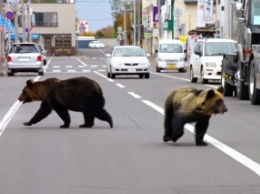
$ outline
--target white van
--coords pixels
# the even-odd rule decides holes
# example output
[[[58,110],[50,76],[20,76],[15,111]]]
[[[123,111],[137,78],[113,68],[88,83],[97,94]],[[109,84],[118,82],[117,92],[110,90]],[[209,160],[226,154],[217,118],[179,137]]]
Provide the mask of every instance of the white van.
[[[156,52],[156,72],[160,72],[162,70],[172,70],[176,69],[180,72],[184,72],[185,71],[184,66],[185,63],[184,62],[185,55],[183,45],[181,41],[179,40],[166,39],[164,40],[160,40],[157,48],[155,52]]]

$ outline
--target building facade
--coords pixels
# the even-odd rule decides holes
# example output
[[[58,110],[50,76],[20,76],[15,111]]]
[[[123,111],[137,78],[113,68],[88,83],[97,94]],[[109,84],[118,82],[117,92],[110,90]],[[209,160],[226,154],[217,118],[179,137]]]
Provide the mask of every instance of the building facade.
[[[13,29],[7,37],[11,43],[18,39],[20,41],[29,40],[36,43],[41,44],[48,50],[48,55],[72,55],[75,53],[76,43],[76,24],[75,26],[76,17],[75,4],[73,0],[69,0],[71,1],[67,1],[56,3],[34,3],[30,4],[30,17],[28,20],[28,14],[23,17],[22,18],[18,17],[18,28],[16,33]],[[23,7],[19,3],[17,7]],[[26,24],[22,26],[22,23],[21,20]],[[28,25],[28,21],[32,22]],[[22,36],[26,36],[25,38]]]

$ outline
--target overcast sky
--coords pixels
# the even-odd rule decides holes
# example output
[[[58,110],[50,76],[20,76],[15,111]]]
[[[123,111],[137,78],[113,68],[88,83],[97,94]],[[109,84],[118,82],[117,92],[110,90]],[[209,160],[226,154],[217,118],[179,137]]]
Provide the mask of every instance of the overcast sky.
[[[76,0],[76,11],[78,19],[83,20],[88,20],[89,22],[89,29],[92,33],[93,32],[107,26],[113,26],[113,22],[114,20],[112,16],[111,15],[111,10],[109,0]]]

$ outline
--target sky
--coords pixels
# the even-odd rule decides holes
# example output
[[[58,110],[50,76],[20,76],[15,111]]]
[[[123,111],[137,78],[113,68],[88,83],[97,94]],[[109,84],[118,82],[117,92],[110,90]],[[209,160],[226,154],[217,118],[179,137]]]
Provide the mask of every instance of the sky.
[[[109,1],[110,0],[76,0],[76,14],[79,20],[88,20],[89,24],[89,31],[94,32],[104,27],[111,26],[113,26],[113,22],[114,20],[112,16],[111,15],[111,7]]]

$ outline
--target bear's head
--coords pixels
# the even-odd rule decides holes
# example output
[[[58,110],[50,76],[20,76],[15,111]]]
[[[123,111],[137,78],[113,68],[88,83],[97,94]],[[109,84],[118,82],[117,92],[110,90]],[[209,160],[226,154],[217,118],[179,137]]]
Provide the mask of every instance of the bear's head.
[[[205,90],[203,91],[199,94],[196,106],[196,110],[197,112],[202,114],[211,116],[213,114],[223,114],[223,113],[228,111],[228,110],[224,102],[223,95],[223,87],[221,86],[216,90],[211,89],[209,90]]]
[[[18,100],[23,102],[24,103],[25,103],[38,100],[37,94],[35,90],[36,90],[37,86],[35,82],[32,81],[34,80],[27,80],[26,85],[23,89],[23,90],[18,99]]]

